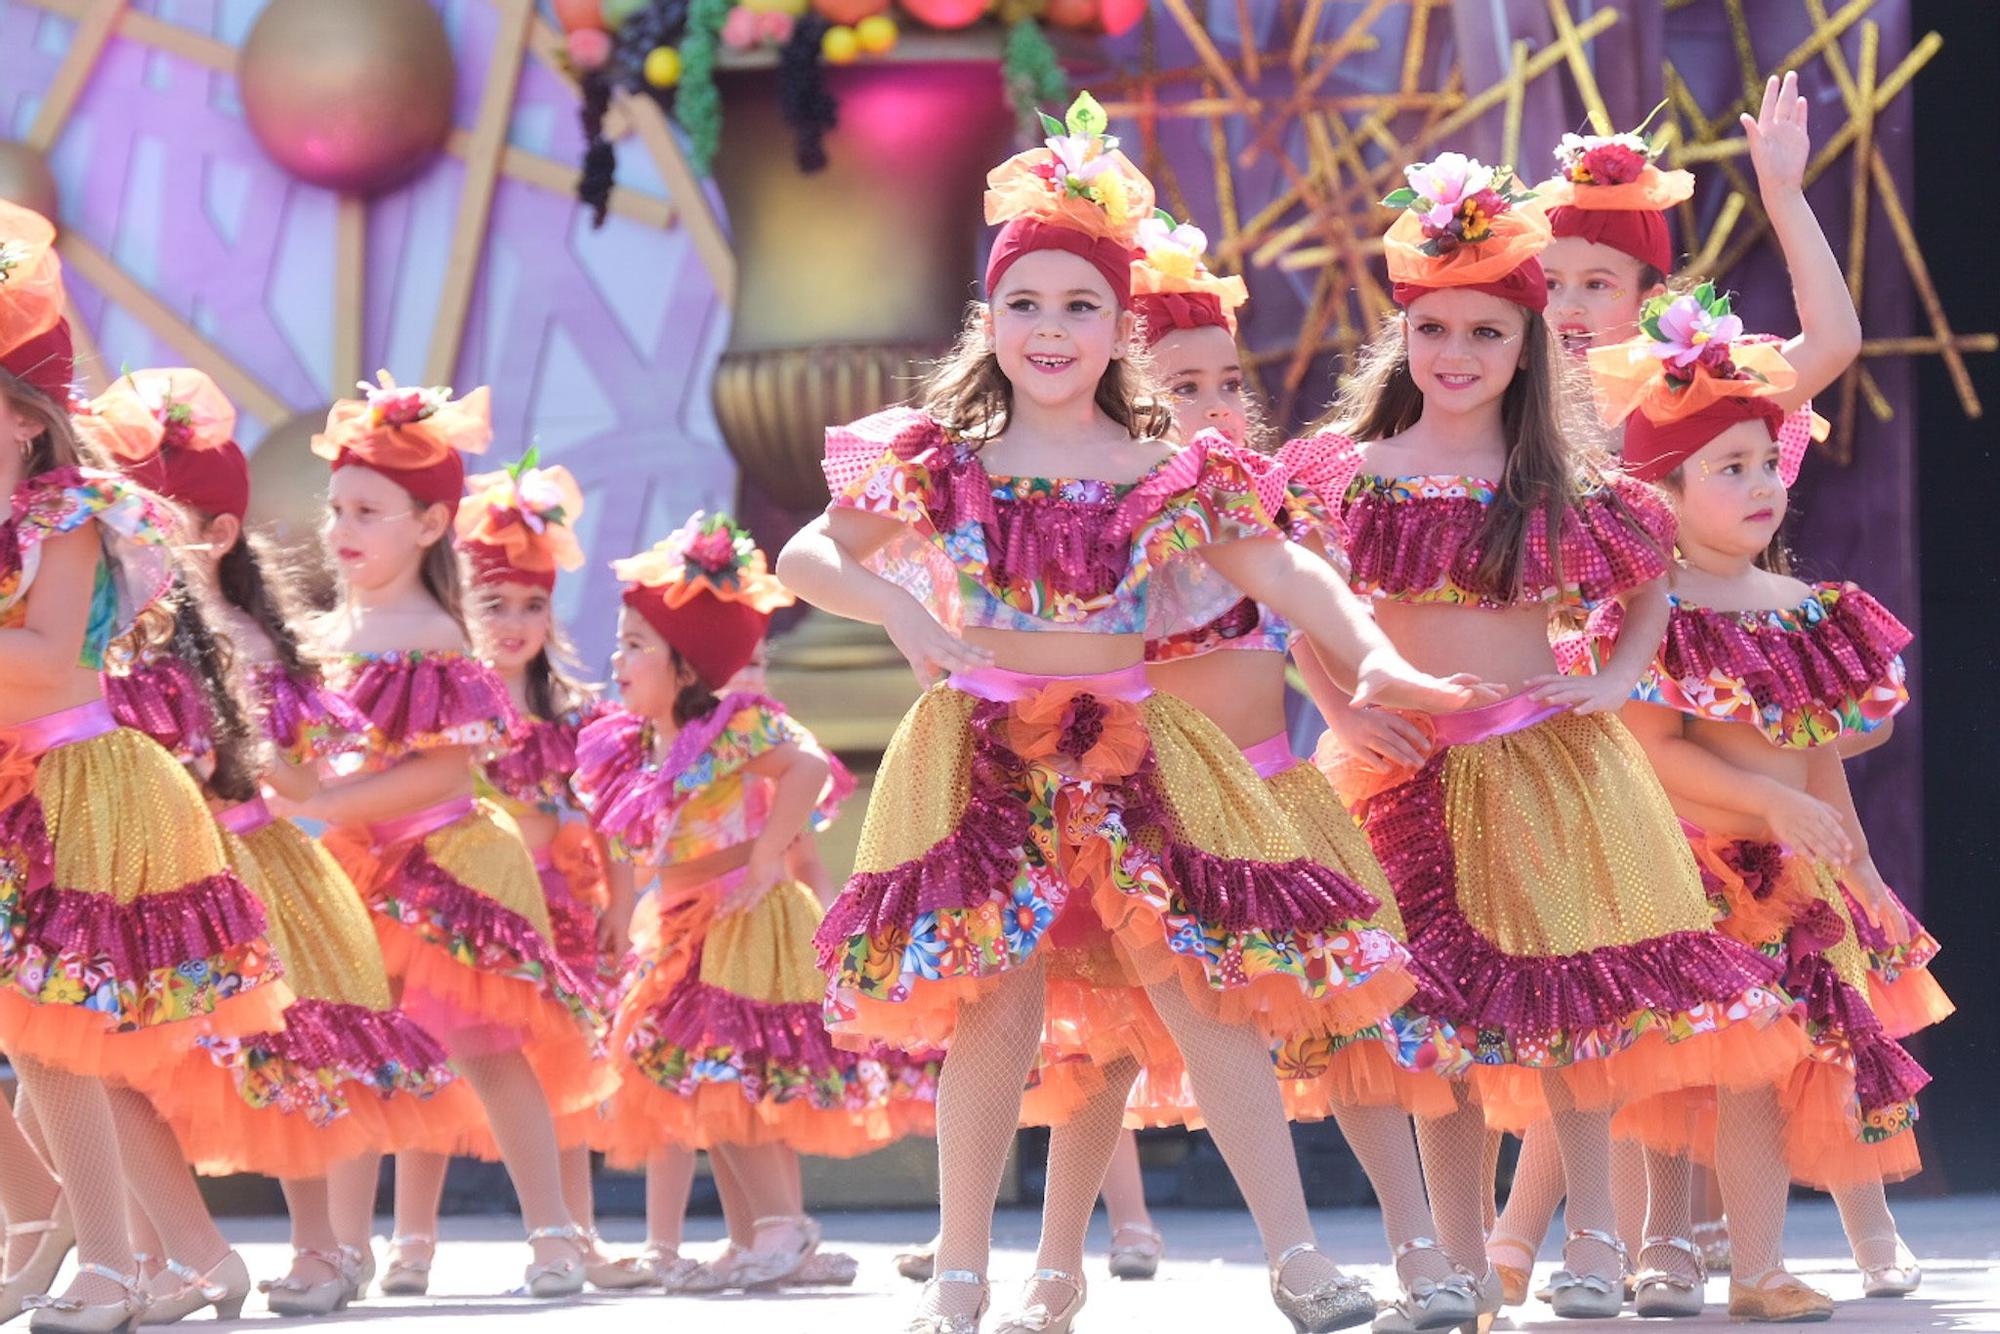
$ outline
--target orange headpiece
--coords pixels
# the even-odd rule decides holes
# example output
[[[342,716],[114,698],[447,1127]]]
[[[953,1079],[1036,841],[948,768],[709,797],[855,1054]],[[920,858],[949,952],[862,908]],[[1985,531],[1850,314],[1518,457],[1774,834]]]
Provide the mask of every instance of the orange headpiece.
[[[69,328],[63,315],[64,293],[60,260],[55,249],[55,228],[46,218],[31,210],[0,200],[0,366],[60,404],[68,403],[74,367]]]
[[[463,454],[483,454],[491,438],[489,392],[484,385],[462,399],[453,399],[449,387],[399,387],[387,371],[379,371],[377,386],[359,385],[363,397],[336,401],[329,413],[326,430],[311,439],[312,453],[329,460],[333,469],[362,465],[392,478],[422,504],[442,504],[456,512],[465,485]]]
[[[1444,153],[1433,161],[1404,168],[1408,185],[1384,198],[1383,205],[1404,209],[1384,236],[1385,257],[1396,303],[1402,307],[1426,293],[1453,287],[1483,291],[1540,312],[1547,306],[1547,288],[1537,257],[1551,239],[1543,202],[1523,188],[1509,167],[1490,167],[1458,153]]]
[[[1107,123],[1103,109],[1087,92],[1079,95],[1061,123],[1044,114],[1042,118],[1048,137],[1043,146],[1018,153],[989,172],[985,200],[986,222],[1002,226],[990,253],[985,276],[986,292],[993,294],[1007,269],[1025,254],[1060,248],[1086,259],[1106,278],[1121,308],[1131,305],[1130,264],[1140,223],[1154,213],[1154,192],[1151,183],[1118,149],[1116,139],[1104,133]]]
[[[1558,168],[1556,175],[1537,187],[1537,195],[1548,203],[1553,234],[1609,245],[1666,274],[1673,269],[1673,247],[1665,210],[1692,197],[1695,177],[1685,170],[1662,171],[1654,162],[1657,152],[1639,133],[1604,136],[1565,135],[1555,152]]]
[[[164,496],[202,514],[245,516],[249,500],[248,464],[234,437],[237,415],[233,404],[206,373],[186,367],[134,371],[120,377],[107,391],[77,408],[78,433],[97,444],[137,481]]]
[[[1240,275],[1216,276],[1205,264],[1206,234],[1191,224],[1178,224],[1162,210],[1139,226],[1137,241],[1143,256],[1131,263],[1132,307],[1141,316],[1149,347],[1173,331],[1216,326],[1235,334],[1237,310],[1249,299],[1246,285]]]
[[[627,585],[622,596],[624,604],[640,614],[696,672],[711,689],[718,689],[751,661],[766,632],[771,613],[796,600],[768,570],[765,556],[748,533],[725,514],[694,514],[682,528],[647,551],[612,563],[614,574]]]
[[[1706,282],[1686,296],[1653,298],[1643,310],[1638,337],[1616,345],[1591,349],[1587,355],[1593,386],[1607,422],[1626,422],[1622,456],[1627,472],[1652,482],[1666,476],[1730,426],[1749,420],[1762,421],[1775,441],[1785,412],[1775,399],[1793,389],[1798,379],[1775,339],[1746,334],[1727,297]]]
[[[467,479],[468,495],[456,518],[457,536],[472,564],[476,584],[518,583],[552,591],[558,572],[578,569],[585,559],[572,527],[584,508],[581,492],[568,470],[561,466],[537,468],[537,452],[532,448],[521,460],[501,471],[477,475]]]

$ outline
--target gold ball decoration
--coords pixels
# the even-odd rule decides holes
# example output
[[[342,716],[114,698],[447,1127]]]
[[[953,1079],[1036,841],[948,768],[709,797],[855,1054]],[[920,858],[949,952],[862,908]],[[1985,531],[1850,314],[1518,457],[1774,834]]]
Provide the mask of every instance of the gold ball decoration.
[[[434,8],[423,0],[273,0],[257,18],[239,53],[238,80],[248,125],[269,155],[294,175],[318,186],[358,194],[380,192],[421,172],[444,145],[452,129],[455,62],[449,38]]]
[[[43,155],[27,145],[16,142],[0,142],[0,199],[32,210],[53,222],[57,219],[59,205],[58,191],[54,177]]]
[[[312,435],[325,429],[328,407],[296,413],[269,430],[247,461],[252,494],[246,524],[273,539],[304,577],[302,581],[309,597],[320,604],[332,586],[332,576],[320,546],[319,529],[325,510],[328,475],[327,462],[309,452]]]

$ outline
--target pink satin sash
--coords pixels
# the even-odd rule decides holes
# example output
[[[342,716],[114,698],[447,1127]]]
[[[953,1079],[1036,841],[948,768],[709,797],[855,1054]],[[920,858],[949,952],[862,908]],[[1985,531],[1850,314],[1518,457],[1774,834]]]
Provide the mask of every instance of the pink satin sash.
[[[273,823],[275,819],[264,799],[258,798],[232,806],[222,811],[217,818],[222,827],[238,837],[245,837]]]
[[[1134,702],[1147,698],[1152,692],[1142,663],[1115,672],[1092,675],[1042,675],[989,667],[967,672],[953,672],[946,683],[964,693],[993,702],[1012,702],[1049,686],[1066,686],[1111,698]]]
[[[1548,704],[1523,693],[1480,708],[1430,716],[1437,744],[1442,747],[1472,744],[1494,737],[1524,730],[1552,718],[1565,711],[1564,706]]]
[[[9,726],[3,730],[14,736],[23,754],[28,757],[35,757],[56,749],[105,735],[118,729],[119,725],[105,700],[99,699],[85,704]]]
[[[371,840],[378,847],[424,836],[443,828],[472,813],[476,804],[473,796],[466,796],[420,810],[397,820],[366,826]]]
[[[1261,778],[1268,780],[1303,762],[1292,752],[1288,736],[1282,732],[1243,749],[1242,754]]]

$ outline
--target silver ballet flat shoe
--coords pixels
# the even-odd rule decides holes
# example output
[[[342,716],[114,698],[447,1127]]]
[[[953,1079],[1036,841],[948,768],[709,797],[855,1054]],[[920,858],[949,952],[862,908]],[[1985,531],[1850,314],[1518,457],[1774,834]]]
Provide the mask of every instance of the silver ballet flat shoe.
[[[1693,1318],[1701,1315],[1704,1305],[1704,1286],[1705,1272],[1700,1249],[1689,1239],[1653,1236],[1645,1238],[1642,1252],[1658,1247],[1677,1249],[1687,1254],[1695,1270],[1695,1278],[1650,1266],[1636,1274],[1633,1281],[1635,1311],[1641,1318]]]
[[[1376,1302],[1365,1283],[1348,1275],[1336,1275],[1309,1289],[1301,1291],[1290,1288],[1282,1281],[1282,1271],[1291,1260],[1305,1253],[1323,1254],[1315,1244],[1299,1243],[1282,1253],[1270,1269],[1270,1286],[1273,1303],[1291,1323],[1296,1334],[1324,1334],[1372,1322],[1377,1312]]]
[[[1566,1268],[1554,1273],[1548,1286],[1550,1304],[1556,1316],[1573,1319],[1609,1319],[1617,1316],[1623,1307],[1625,1296],[1622,1277],[1607,1279],[1598,1275],[1576,1274]],[[1615,1238],[1593,1229],[1578,1229],[1570,1233],[1564,1245],[1581,1240],[1596,1241],[1617,1253],[1622,1275],[1625,1260],[1624,1246]]]

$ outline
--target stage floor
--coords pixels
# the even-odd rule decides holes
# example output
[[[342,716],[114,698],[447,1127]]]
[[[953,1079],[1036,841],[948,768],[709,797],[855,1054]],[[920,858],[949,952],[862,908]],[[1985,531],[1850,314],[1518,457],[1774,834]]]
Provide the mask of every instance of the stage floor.
[[[675,1298],[597,1295],[559,1306],[483,1295],[517,1284],[526,1249],[504,1218],[447,1218],[431,1299],[378,1299],[330,1322],[339,1325],[381,1322],[412,1334],[500,1334],[504,1331],[726,1331],[732,1334],[800,1334],[811,1331],[888,1331],[902,1329],[915,1287],[895,1275],[890,1262],[895,1250],[930,1233],[933,1219],[914,1213],[874,1212],[825,1216],[829,1243],[859,1256],[863,1274],[852,1291],[790,1292],[778,1297]],[[1921,1330],[2000,1331],[2000,1196],[1901,1203],[1895,1207],[1904,1233],[1926,1266],[1921,1294],[1901,1301],[1863,1301],[1831,1204],[1817,1201],[1795,1203],[1789,1222],[1788,1249],[1797,1270],[1841,1300],[1834,1325],[1871,1334]],[[1211,1329],[1229,1334],[1282,1334],[1286,1325],[1268,1303],[1248,1216],[1218,1211],[1161,1211],[1171,1253],[1157,1281],[1119,1284],[1103,1276],[1103,1222],[1097,1220],[1088,1267],[1094,1293],[1081,1328],[1091,1334],[1190,1334]],[[1338,1259],[1377,1258],[1384,1244],[1372,1212],[1344,1210],[1316,1214],[1323,1242]],[[1030,1268],[1036,1216],[1016,1209],[997,1219],[994,1271],[1007,1293]],[[224,1227],[259,1277],[274,1276],[286,1262],[282,1219],[228,1219]],[[1497,1328],[1582,1331],[1640,1326],[1629,1313],[1619,1321],[1560,1321],[1538,1304],[1510,1311]],[[1685,1331],[1726,1328],[1726,1278],[1710,1282],[1710,1311],[1698,1321],[1646,1323]],[[612,1220],[604,1228],[613,1247],[636,1246],[642,1231],[635,1220]],[[691,1234],[703,1248],[719,1235],[719,1219],[692,1219]],[[1385,1264],[1349,1264],[1378,1286],[1392,1283]],[[245,1319],[269,1321],[260,1297],[253,1297]],[[1538,1269],[1538,1280],[1557,1266],[1551,1246]]]

